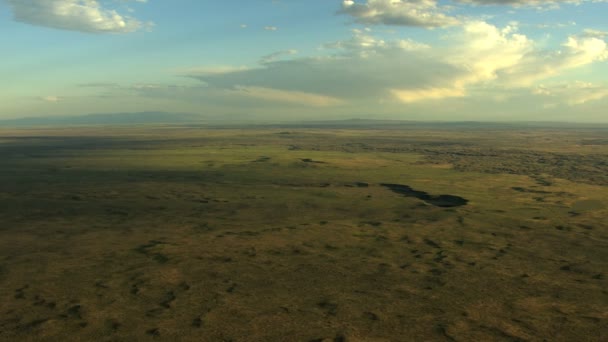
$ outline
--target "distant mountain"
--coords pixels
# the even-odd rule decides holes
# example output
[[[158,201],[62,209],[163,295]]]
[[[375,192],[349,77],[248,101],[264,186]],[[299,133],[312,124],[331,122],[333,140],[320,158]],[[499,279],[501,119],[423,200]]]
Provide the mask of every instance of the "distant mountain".
[[[426,121],[404,120],[372,119],[364,119],[354,118],[354,119],[311,121],[298,121],[275,123],[256,124],[255,126],[273,128],[334,128],[357,129],[432,129],[459,130],[466,130],[489,129],[497,130],[510,129],[540,129],[538,128],[550,129],[554,128],[561,129],[608,129],[608,124],[604,123],[587,123],[539,121],[504,121],[500,122],[486,121]]]
[[[114,125],[175,124],[203,124],[208,127],[225,128],[245,127],[272,128],[331,128],[374,129],[445,129],[449,130],[504,129],[548,128],[597,129],[608,129],[608,124],[575,123],[565,122],[511,122],[457,121],[425,121],[374,119],[361,119],[357,118],[349,119],[321,120],[293,120],[287,121],[249,118],[246,114],[236,116],[206,115],[187,113],[173,113],[158,111],[146,111],[144,112],[109,113],[92,114],[75,116],[34,117],[0,120],[0,127],[7,126],[65,126]]]
[[[32,117],[4,120],[0,120],[0,126],[29,126],[82,125],[119,125],[142,124],[168,124],[191,123],[198,123],[210,118],[202,115],[187,113],[173,113],[154,111],[146,112],[116,113],[109,113],[91,114],[79,116],[40,117]]]

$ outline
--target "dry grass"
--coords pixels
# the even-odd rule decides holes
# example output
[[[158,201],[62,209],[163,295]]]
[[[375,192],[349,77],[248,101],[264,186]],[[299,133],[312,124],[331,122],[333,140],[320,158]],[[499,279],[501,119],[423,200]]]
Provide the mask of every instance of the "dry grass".
[[[530,142],[550,141],[536,150],[576,155],[574,141],[593,140],[595,133],[566,131],[560,146],[554,143],[561,132],[548,131],[461,132],[290,129],[290,135],[275,129],[223,130],[160,127],[140,129],[118,129],[109,133],[94,129],[1,132],[0,251],[0,340],[79,340],[128,341],[145,339],[211,341],[395,341],[412,340],[599,341],[608,339],[608,272],[607,188],[579,174],[558,178],[554,173],[508,174],[445,167],[445,159],[428,159],[458,149],[495,151],[501,163],[518,164],[512,152],[501,154],[501,147],[524,148]],[[427,193],[458,195],[471,201],[464,207],[440,208],[391,192],[380,183],[402,184]],[[471,156],[466,162],[474,164],[481,156]],[[596,147],[593,153],[606,155],[607,151]]]

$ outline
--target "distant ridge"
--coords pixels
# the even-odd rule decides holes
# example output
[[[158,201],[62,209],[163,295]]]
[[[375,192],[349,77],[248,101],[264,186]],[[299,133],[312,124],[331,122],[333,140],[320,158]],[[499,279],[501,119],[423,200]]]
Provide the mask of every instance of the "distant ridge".
[[[535,129],[539,128],[576,129],[608,129],[608,123],[591,123],[536,121],[432,121],[385,119],[363,119],[359,118],[319,120],[279,120],[257,119],[251,118],[244,114],[236,116],[207,115],[188,113],[175,113],[159,111],[145,111],[141,112],[103,113],[69,116],[33,117],[0,120],[0,127],[57,126],[127,125],[163,124],[192,125],[203,125],[207,127],[224,128],[242,128],[247,127],[270,128],[320,128],[385,129],[444,129],[448,130],[507,129]]]
[[[603,130],[608,129],[608,124],[604,123],[593,123],[524,121],[439,121],[396,120],[384,119],[366,119],[355,118],[351,119],[295,121],[275,122],[245,122],[215,123],[211,126],[239,127],[280,128],[290,129],[291,128],[307,128],[311,129],[320,128],[351,129],[396,129],[400,130],[407,129],[434,129],[457,130],[470,130],[487,129],[494,130],[517,129],[599,129]]]
[[[199,123],[209,118],[202,115],[187,113],[173,113],[157,111],[146,111],[144,112],[110,113],[102,113],[77,116],[39,117],[30,117],[4,120],[0,120],[0,126],[40,126],[71,125],[119,125],[142,124],[165,124],[188,123]]]

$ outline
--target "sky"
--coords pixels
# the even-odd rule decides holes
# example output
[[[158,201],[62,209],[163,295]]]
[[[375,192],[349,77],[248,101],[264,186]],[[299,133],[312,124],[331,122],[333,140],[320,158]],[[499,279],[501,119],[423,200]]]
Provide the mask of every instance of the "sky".
[[[439,120],[608,122],[608,0],[232,0],[0,0],[0,119],[40,116],[53,116],[150,111],[205,114],[232,120],[266,120],[277,121],[362,118],[366,119]]]

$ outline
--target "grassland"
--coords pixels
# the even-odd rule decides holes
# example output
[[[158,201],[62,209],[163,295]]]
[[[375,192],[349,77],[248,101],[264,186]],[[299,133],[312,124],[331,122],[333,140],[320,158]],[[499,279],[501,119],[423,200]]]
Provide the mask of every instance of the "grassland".
[[[135,341],[140,340],[259,341],[608,341],[608,143],[608,130],[555,128],[437,128],[403,127],[392,129],[301,128],[297,127],[263,128],[148,127],[144,128],[0,129],[0,341]],[[462,206],[440,207],[428,198],[463,198]],[[406,196],[381,184],[408,186],[417,196]]]

